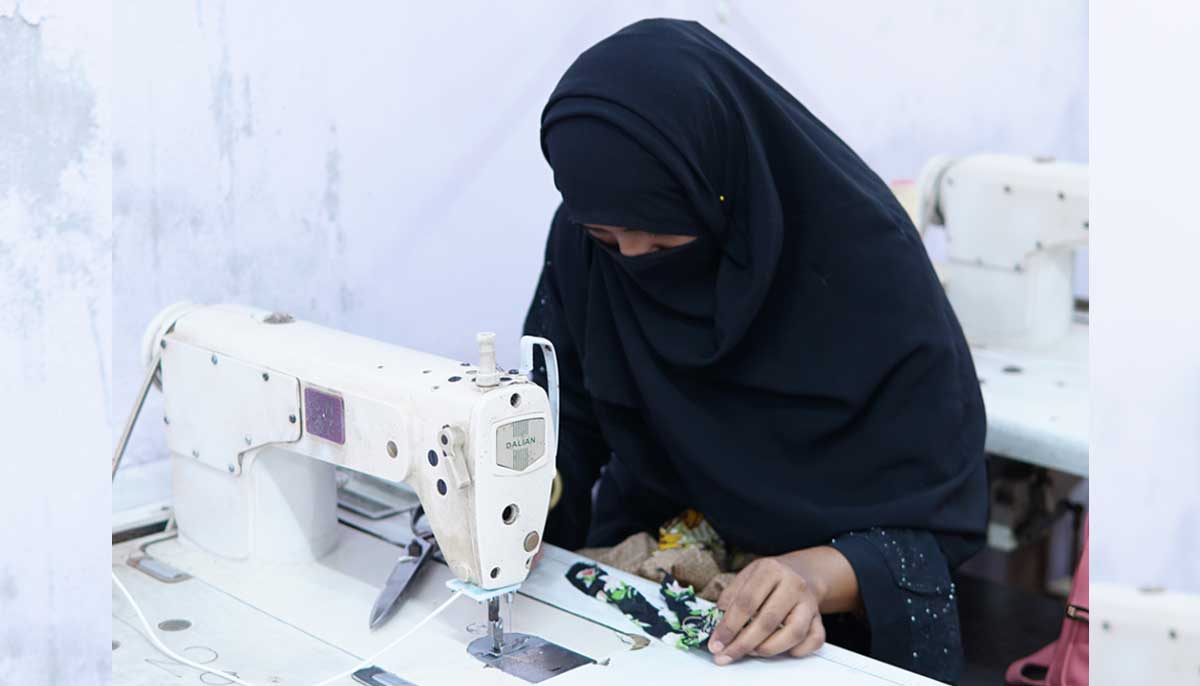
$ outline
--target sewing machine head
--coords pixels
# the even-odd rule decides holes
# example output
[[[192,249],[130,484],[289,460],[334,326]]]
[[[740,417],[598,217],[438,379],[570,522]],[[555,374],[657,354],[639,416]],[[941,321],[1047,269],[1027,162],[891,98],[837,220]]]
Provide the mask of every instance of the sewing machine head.
[[[947,294],[971,343],[1046,346],[1063,337],[1071,323],[1074,304],[1073,291],[1074,250],[1088,243],[1088,166],[1046,158],[989,154],[954,158],[942,155],[927,162],[917,182],[916,222],[922,233],[927,225],[942,225],[946,232],[946,260],[940,271]]]
[[[338,542],[335,465],[411,486],[419,497],[444,558],[458,578],[488,590],[522,583],[542,537],[555,469],[557,413],[543,389],[528,380],[534,346],[542,344],[553,395],[557,395],[553,351],[547,342],[527,337],[522,340],[522,370],[509,374],[496,369],[492,335],[479,335],[481,362],[475,365],[407,349],[302,322],[285,315],[239,306],[197,306],[182,304],[165,309],[150,326],[143,342],[148,363],[160,355],[165,429],[171,462],[175,515],[181,537],[218,556],[262,562],[314,560],[332,551]]]

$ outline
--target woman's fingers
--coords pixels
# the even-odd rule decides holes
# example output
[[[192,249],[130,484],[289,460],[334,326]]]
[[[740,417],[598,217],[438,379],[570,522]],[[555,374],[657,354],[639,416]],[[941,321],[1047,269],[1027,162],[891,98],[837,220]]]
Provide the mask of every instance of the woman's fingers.
[[[741,587],[745,581],[753,572],[756,568],[751,564],[745,568],[735,576],[734,580],[721,592],[716,603],[717,607],[723,611],[729,611],[733,600],[737,595]]]
[[[723,653],[743,628],[751,619],[778,582],[778,578],[765,578],[770,576],[762,573],[762,565],[753,564],[745,569],[736,577],[733,585],[723,593],[717,605],[724,610],[724,616],[715,628],[709,640],[710,653]]]
[[[799,646],[809,635],[815,625],[820,623],[820,616],[814,607],[805,602],[795,606],[788,615],[782,627],[769,636],[756,647],[752,654],[761,657],[769,657],[781,654]]]
[[[790,656],[795,657],[802,657],[811,653],[818,649],[824,644],[826,636],[821,616],[818,612],[813,618],[806,637],[801,643],[788,651]]]
[[[725,613],[709,640],[709,650],[714,653],[714,662],[719,665],[727,665],[747,655],[767,657],[787,653],[796,657],[806,655],[818,649],[825,642],[825,630],[821,618],[818,600],[806,579],[782,561],[774,558],[762,558],[744,569],[721,595],[717,604]]]
[[[725,665],[735,661],[755,650],[765,640],[778,631],[793,609],[800,605],[807,605],[801,585],[786,579],[776,578],[772,591],[758,609],[753,619],[738,632],[735,639],[716,656],[715,661],[718,665]],[[816,611],[813,604],[806,612]]]

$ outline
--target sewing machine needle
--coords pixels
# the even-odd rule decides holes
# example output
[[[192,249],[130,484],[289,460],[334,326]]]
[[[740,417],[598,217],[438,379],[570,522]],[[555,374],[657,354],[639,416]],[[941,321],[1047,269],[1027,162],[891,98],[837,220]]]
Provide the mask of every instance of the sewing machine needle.
[[[503,623],[500,614],[500,597],[494,597],[487,600],[488,610],[488,629],[489,635],[492,641],[492,650],[495,655],[501,655],[503,644]]]

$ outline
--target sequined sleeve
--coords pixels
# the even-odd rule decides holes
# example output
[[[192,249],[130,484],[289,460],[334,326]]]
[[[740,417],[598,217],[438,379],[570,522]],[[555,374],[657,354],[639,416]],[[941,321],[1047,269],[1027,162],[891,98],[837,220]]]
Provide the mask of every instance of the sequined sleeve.
[[[963,655],[955,586],[950,575],[951,564],[934,534],[927,531],[897,528],[873,528],[865,531],[851,532],[834,539],[830,544],[847,558],[855,572],[864,608],[871,657],[939,680],[954,683],[963,671]]]

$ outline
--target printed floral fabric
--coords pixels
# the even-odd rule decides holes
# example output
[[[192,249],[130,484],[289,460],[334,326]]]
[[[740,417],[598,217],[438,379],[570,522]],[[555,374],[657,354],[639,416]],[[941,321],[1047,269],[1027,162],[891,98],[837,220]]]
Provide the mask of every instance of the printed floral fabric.
[[[671,646],[682,649],[704,648],[712,632],[722,617],[722,611],[697,597],[693,588],[679,583],[671,574],[667,573],[661,583],[660,592],[667,607],[660,609],[635,588],[623,582],[613,580],[597,565],[581,562],[571,566],[566,575],[568,581],[579,590],[603,602],[613,604],[643,631]]]
[[[690,508],[659,527],[658,550],[667,550],[691,547],[696,547],[712,552],[716,560],[723,560],[725,556],[725,545],[719,534],[715,530],[698,511]]]
[[[701,513],[693,509],[688,509],[664,522],[659,528],[657,540],[645,531],[633,534],[614,547],[583,548],[576,551],[581,555],[618,569],[660,583],[668,572],[683,585],[691,585],[699,598],[715,602],[736,576],[736,572],[743,568],[758,556],[727,547],[717,532]]]

